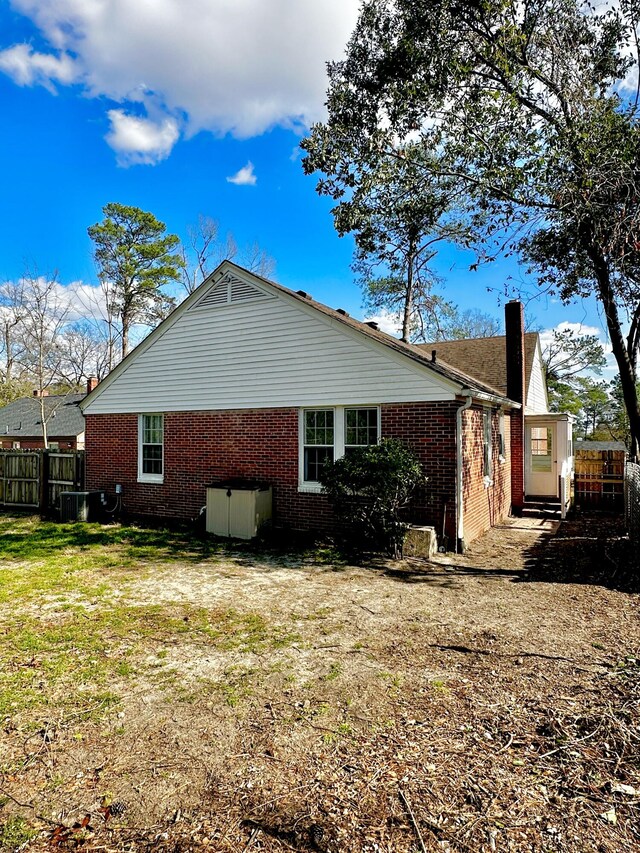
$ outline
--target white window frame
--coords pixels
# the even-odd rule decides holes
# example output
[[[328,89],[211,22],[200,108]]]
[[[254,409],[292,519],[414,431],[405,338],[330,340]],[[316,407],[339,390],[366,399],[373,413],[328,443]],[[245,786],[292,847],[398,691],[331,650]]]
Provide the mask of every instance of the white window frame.
[[[138,415],[138,474],[137,481],[141,483],[164,483],[164,465],[165,459],[164,448],[165,444],[164,425],[164,414],[157,412],[149,412]],[[162,474],[143,473],[143,455],[144,421],[146,417],[162,417]]]
[[[505,415],[504,410],[501,409],[498,414],[499,420],[499,454],[498,459],[500,464],[504,464],[506,460],[505,426]]]
[[[483,406],[483,481],[486,488],[493,485],[493,414],[491,407]]]
[[[305,419],[305,412],[310,411],[323,410],[334,411],[334,461],[345,455],[345,410],[360,409],[368,409],[375,410],[377,414],[377,441],[381,440],[381,410],[379,405],[353,404],[351,405],[331,406],[321,405],[304,407],[299,410],[299,439],[298,492],[321,494],[322,488],[321,483],[314,481],[304,481]]]

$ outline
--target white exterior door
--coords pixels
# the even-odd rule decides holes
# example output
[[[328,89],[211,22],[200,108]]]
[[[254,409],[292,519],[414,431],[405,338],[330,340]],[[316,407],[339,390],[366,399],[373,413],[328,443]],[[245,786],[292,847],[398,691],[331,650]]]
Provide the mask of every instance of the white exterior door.
[[[557,435],[557,424],[553,422],[544,422],[538,421],[526,425],[525,458],[525,494],[535,496],[558,497]]]

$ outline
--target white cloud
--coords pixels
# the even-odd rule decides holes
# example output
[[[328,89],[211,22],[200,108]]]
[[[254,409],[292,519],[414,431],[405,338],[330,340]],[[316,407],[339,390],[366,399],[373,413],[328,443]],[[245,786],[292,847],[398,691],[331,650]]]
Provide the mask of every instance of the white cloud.
[[[0,70],[7,74],[17,85],[24,86],[42,85],[50,91],[55,92],[54,83],[67,85],[73,83],[78,77],[78,69],[74,60],[66,52],[59,55],[38,53],[26,44],[17,44],[0,52]]]
[[[553,340],[553,336],[554,332],[561,332],[568,331],[573,333],[576,337],[587,336],[596,336],[600,341],[606,353],[611,351],[611,347],[601,328],[586,325],[576,322],[563,321],[559,323],[553,328],[546,329],[540,332],[540,341],[543,351]]]
[[[227,182],[244,186],[251,186],[255,185],[257,181],[257,177],[254,173],[254,168],[253,164],[250,160],[248,163],[232,176],[226,178]]]
[[[118,161],[121,165],[140,164],[154,164],[168,157],[179,136],[179,125],[172,117],[165,117],[156,122],[150,119],[128,114],[121,110],[115,109],[108,112],[111,128],[105,138],[110,146],[118,155]]]
[[[543,352],[548,345],[553,342],[553,332],[571,331],[576,337],[588,335],[596,336],[602,346],[606,362],[602,369],[602,378],[612,378],[618,371],[617,363],[613,354],[611,345],[607,337],[602,328],[586,325],[576,322],[562,321],[553,328],[543,330],[540,334],[540,342]],[[585,371],[589,376],[589,370]]]
[[[57,291],[60,301],[68,306],[68,321],[87,320],[97,321],[106,316],[106,295],[100,286],[91,285],[80,281],[75,281],[67,285],[57,284]]]
[[[31,275],[12,282],[8,281],[0,284],[0,293],[4,292],[8,300],[8,306],[0,306],[0,316],[9,312],[9,306],[13,302],[12,288],[22,286],[26,288],[27,292],[31,289],[32,284],[37,283],[42,291],[52,285],[47,304],[51,312],[57,316],[64,314],[66,324],[80,320],[88,320],[97,321],[106,316],[106,300],[105,293],[99,285],[91,285],[79,280],[65,285],[56,280],[44,275]]]
[[[63,83],[79,80],[90,97],[105,97],[123,106],[123,113],[130,114],[132,102],[149,111],[155,123],[160,121],[154,110],[161,106],[166,117],[184,116],[184,133],[188,136],[202,130],[244,138],[258,135],[275,126],[302,128],[323,117],[327,83],[325,62],[340,58],[357,18],[359,0],[235,0],[147,0],[143,4],[124,0],[10,0],[14,9],[31,19],[50,47],[50,54],[34,54],[27,44],[11,47],[3,69],[24,86],[51,79]]]
[[[380,313],[374,316],[367,317],[363,322],[373,322],[377,323],[380,330],[394,337],[399,337],[401,330],[402,324],[400,316],[383,309]]]

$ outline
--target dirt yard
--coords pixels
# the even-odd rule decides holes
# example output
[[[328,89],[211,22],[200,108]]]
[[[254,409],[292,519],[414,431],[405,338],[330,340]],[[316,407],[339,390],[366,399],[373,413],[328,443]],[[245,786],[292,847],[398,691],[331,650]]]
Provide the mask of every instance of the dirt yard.
[[[463,557],[444,556],[435,563],[412,560],[355,567],[341,565],[322,552],[280,554],[194,545],[185,539],[97,530],[76,540],[59,525],[50,525],[31,553],[26,545],[39,523],[6,522],[1,542],[8,545],[0,576],[7,593],[2,604],[0,664],[0,848],[29,850],[311,851],[367,853],[430,851],[630,851],[640,849],[640,652],[639,595],[628,588],[625,543],[613,521],[585,519],[554,526],[518,520],[481,538]],[[50,565],[48,546],[55,542],[56,557]]]

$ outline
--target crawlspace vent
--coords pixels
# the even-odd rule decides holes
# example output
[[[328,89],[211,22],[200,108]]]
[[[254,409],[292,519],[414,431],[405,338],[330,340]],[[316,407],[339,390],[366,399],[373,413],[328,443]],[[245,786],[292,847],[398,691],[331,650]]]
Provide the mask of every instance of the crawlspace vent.
[[[245,302],[256,299],[264,299],[269,295],[249,283],[231,275],[226,275],[216,284],[198,301],[194,307],[199,308],[213,308],[241,302]]]

